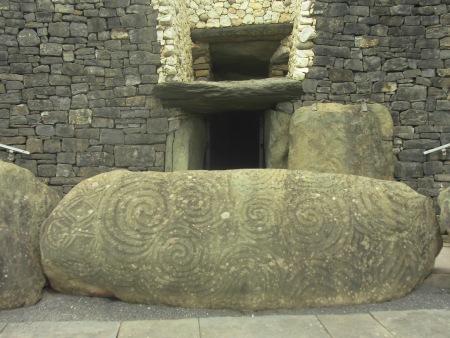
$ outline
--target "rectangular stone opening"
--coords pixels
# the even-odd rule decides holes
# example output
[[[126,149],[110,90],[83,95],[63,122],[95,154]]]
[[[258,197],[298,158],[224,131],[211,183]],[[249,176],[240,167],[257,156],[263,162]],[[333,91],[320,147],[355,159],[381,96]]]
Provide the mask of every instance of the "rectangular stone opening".
[[[206,118],[207,124],[207,141],[205,155],[205,169],[210,170],[243,169],[246,168],[264,168],[264,137],[263,132],[264,114],[260,111],[231,111],[223,113],[211,115]]]

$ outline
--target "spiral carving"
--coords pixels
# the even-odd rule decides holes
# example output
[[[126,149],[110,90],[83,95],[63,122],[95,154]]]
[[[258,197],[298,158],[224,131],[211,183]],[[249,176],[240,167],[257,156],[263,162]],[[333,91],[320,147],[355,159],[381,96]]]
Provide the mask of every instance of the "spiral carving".
[[[320,174],[302,171],[270,170],[242,170],[244,171],[157,173],[133,173],[122,171],[101,175],[85,181],[62,201],[43,225],[41,245],[44,269],[53,284],[60,286],[60,291],[73,292],[72,286],[78,293],[114,295],[126,301],[200,307],[227,307],[243,309],[313,306],[360,302],[366,300],[379,301],[403,295],[424,278],[432,265],[437,244],[433,242],[437,227],[432,206],[425,198],[400,185],[353,176]]]
[[[223,222],[222,214],[227,211],[225,207],[228,199],[228,193],[226,189],[228,181],[222,177],[211,178],[205,175],[198,177],[193,171],[176,177],[171,181],[169,186],[171,206],[170,212],[174,215],[177,223],[187,224],[191,224],[197,227],[206,227],[213,228]]]
[[[100,221],[105,223],[100,227],[101,237],[105,243],[105,247],[113,248],[109,253],[119,260],[123,260],[132,262],[146,257],[151,243],[152,237],[159,232],[168,224],[167,213],[168,204],[166,195],[163,193],[166,189],[166,182],[158,177],[138,179],[135,177],[126,177],[119,184],[110,187],[99,202],[99,213],[105,217]]]

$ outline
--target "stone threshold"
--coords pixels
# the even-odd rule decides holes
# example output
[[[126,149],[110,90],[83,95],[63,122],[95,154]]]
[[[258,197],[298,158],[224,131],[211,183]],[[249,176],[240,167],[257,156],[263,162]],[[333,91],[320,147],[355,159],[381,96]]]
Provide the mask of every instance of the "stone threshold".
[[[162,102],[166,108],[180,108],[187,112],[198,113],[218,113],[226,111],[235,111],[264,110],[273,108],[276,103],[298,99],[303,93],[302,82],[295,80],[284,78],[269,78],[265,79],[238,81],[208,82],[199,81],[181,82],[169,82],[157,84],[154,89],[153,92]]]

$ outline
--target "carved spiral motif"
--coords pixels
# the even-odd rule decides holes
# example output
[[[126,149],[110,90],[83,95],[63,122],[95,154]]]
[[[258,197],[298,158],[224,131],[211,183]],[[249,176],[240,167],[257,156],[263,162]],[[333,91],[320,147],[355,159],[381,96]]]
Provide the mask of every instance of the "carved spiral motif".
[[[161,232],[155,239],[151,248],[149,260],[153,264],[145,268],[150,271],[148,283],[149,289],[158,289],[178,293],[185,293],[194,292],[200,295],[209,295],[212,291],[211,284],[212,280],[209,276],[213,269],[210,257],[209,243],[199,230],[194,228],[182,227],[175,227]],[[158,267],[155,270],[152,266]]]
[[[168,222],[167,213],[167,201],[164,192],[166,188],[164,180],[157,177],[145,177],[139,180],[133,176],[128,176],[120,183],[119,187],[111,186],[100,201],[98,206],[100,214],[104,216],[104,224],[100,227],[102,239],[106,248],[113,248],[110,252],[116,259],[133,262],[146,257],[150,246],[152,237],[166,226]]]
[[[227,183],[222,177],[216,177],[216,178],[204,176],[197,178],[194,173],[190,173],[177,176],[170,184],[171,212],[175,217],[177,222],[184,224],[192,224],[198,227],[202,227],[206,224],[212,228],[223,222],[221,217],[222,213],[226,211],[225,207],[228,198],[226,189]]]
[[[239,203],[237,215],[240,215],[239,223],[238,227],[244,234],[250,238],[262,240],[270,240],[275,237],[281,224],[282,217],[280,208],[277,201],[269,196],[253,196],[253,197]]]

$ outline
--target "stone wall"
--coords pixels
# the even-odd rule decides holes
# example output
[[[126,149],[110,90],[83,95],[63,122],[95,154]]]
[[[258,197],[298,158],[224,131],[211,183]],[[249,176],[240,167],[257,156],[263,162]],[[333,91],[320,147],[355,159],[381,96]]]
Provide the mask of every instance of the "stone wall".
[[[260,21],[258,11],[263,8],[279,13],[278,20],[286,20],[289,13],[294,30],[283,46],[290,48],[289,78],[303,79],[304,94],[295,103],[296,107],[312,105],[317,102],[362,103],[382,103],[390,109],[395,125],[396,178],[406,183],[423,194],[434,197],[444,188],[450,185],[450,151],[423,155],[423,151],[450,142],[450,106],[449,99],[450,77],[450,0],[425,0],[285,1],[234,0],[216,1],[210,9],[212,1],[120,0],[63,1],[59,0],[0,0],[0,142],[32,151],[31,156],[15,154],[15,163],[29,169],[44,181],[64,192],[83,179],[97,173],[117,168],[136,170],[163,170],[167,134],[178,128],[177,113],[164,109],[151,93],[157,82],[191,80],[193,76],[189,27],[215,26],[218,18],[221,28],[229,24],[225,17],[213,18],[212,10],[226,15],[233,25],[241,22],[234,15],[241,16],[245,6],[244,24],[245,15],[254,15],[254,24]],[[9,154],[0,150],[1,158],[6,159]]]
[[[319,102],[359,103],[363,101],[381,103],[390,108],[394,123],[394,150],[398,160],[395,165],[395,179],[404,182],[423,194],[434,197],[444,188],[450,185],[450,151],[423,155],[424,150],[450,143],[450,21],[450,0],[409,0],[405,1],[383,0],[336,1],[316,0],[312,16],[316,21],[317,37],[314,41],[314,63],[302,84],[306,93],[301,99],[301,105],[309,105]]]
[[[82,180],[97,173],[120,167],[135,170],[164,170],[164,155],[168,122],[168,111],[163,109],[152,95],[152,90],[158,79],[156,71],[160,64],[160,48],[156,34],[156,15],[149,0],[60,1],[56,0],[0,0],[0,142],[31,151],[31,156],[15,154],[15,163],[29,169],[36,175],[63,193]],[[8,155],[1,150],[2,159]]]
[[[222,0],[218,1],[184,0],[169,1],[163,0],[154,0],[153,7],[158,13],[158,40],[162,46],[161,61],[162,65],[158,70],[159,82],[174,81],[189,81],[194,79],[192,67],[192,52],[193,44],[190,38],[190,29],[200,29],[237,27],[246,25],[292,23],[293,29],[291,34],[280,42],[281,46],[290,50],[289,64],[287,77],[299,80],[304,78],[308,67],[312,65],[313,54],[311,50],[312,44],[311,40],[315,37],[315,21],[311,16],[313,1],[291,0],[279,1],[257,0]],[[209,79],[210,74],[208,67],[203,66],[199,68],[201,75],[194,78]],[[201,55],[201,60],[208,57]]]

